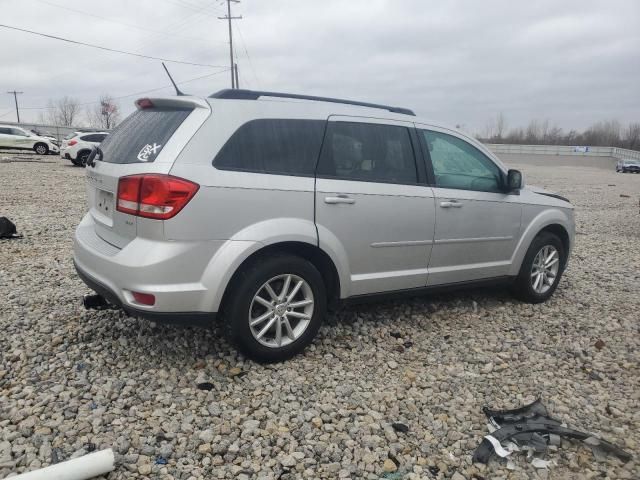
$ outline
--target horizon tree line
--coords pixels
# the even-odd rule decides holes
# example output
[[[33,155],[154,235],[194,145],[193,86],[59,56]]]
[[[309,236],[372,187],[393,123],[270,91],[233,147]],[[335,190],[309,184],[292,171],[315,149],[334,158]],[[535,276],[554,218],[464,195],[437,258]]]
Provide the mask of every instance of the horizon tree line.
[[[632,122],[625,126],[617,120],[609,120],[596,122],[584,130],[580,131],[573,129],[565,132],[562,128],[552,123],[548,120],[531,120],[526,127],[508,128],[506,119],[503,113],[499,113],[495,118],[488,122],[482,131],[475,137],[485,143],[544,145],[600,146],[624,148],[634,150],[640,150],[640,122]]]

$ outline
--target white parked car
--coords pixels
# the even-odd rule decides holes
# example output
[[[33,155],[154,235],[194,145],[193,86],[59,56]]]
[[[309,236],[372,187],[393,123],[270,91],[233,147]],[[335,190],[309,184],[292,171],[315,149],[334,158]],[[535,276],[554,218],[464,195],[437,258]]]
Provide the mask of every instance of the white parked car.
[[[64,158],[70,160],[75,166],[85,166],[88,158],[94,146],[98,145],[108,136],[108,132],[76,132],[76,135],[70,138],[63,140],[60,152],[60,155]]]
[[[41,155],[45,155],[49,153],[59,153],[59,147],[53,143],[51,139],[39,136],[25,129],[19,127],[7,125],[0,125],[0,148],[6,148],[32,150]]]
[[[59,146],[60,144],[59,140],[58,139],[55,135],[50,132],[42,132],[35,129],[31,129],[30,132],[36,135],[47,139],[51,141],[54,145]]]

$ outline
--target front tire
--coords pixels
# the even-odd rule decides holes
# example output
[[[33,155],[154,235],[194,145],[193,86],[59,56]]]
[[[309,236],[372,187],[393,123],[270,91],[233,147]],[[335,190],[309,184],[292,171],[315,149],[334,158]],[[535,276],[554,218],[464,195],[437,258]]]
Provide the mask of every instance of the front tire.
[[[49,151],[49,149],[47,145],[43,143],[36,143],[33,148],[36,154],[41,155],[46,155]]]
[[[519,299],[528,303],[542,303],[552,296],[557,287],[566,264],[566,254],[564,246],[559,237],[549,232],[541,232],[532,242],[525,256],[518,276],[514,285],[514,293]]]
[[[246,356],[258,362],[275,362],[289,359],[303,350],[313,341],[326,314],[326,289],[321,275],[312,263],[302,258],[292,255],[279,253],[256,261],[240,272],[234,281],[224,306],[224,320],[228,338]]]

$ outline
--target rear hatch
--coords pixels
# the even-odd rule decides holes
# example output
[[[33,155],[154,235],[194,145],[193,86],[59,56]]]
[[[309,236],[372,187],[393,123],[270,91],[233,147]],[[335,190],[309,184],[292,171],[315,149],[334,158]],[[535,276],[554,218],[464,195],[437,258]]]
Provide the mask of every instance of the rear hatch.
[[[162,221],[144,218],[118,211],[117,206],[118,183],[121,177],[139,174],[168,174],[174,162],[182,150],[210,114],[210,107],[206,101],[192,97],[140,99],[136,102],[137,110],[123,121],[100,145],[86,169],[88,206],[89,212],[95,223],[95,232],[100,238],[117,247],[122,248],[137,236],[152,238],[162,237]]]

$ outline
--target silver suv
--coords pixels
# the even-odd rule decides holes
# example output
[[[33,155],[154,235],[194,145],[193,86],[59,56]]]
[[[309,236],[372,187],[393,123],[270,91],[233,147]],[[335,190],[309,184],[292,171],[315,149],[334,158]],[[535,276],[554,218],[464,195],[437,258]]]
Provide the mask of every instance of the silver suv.
[[[188,96],[137,100],[137,111],[120,124],[88,159],[87,188],[89,211],[75,232],[74,262],[84,282],[108,302],[133,315],[176,322],[209,322],[221,314],[230,339],[248,356],[259,361],[277,361],[293,356],[313,341],[328,307],[381,295],[414,294],[474,284],[504,282],[525,302],[543,302],[554,293],[567,262],[574,240],[574,209],[567,199],[541,189],[524,187],[521,172],[507,169],[487,148],[464,134],[415,117],[411,110],[335,99],[245,90],[223,90],[205,99]]]

